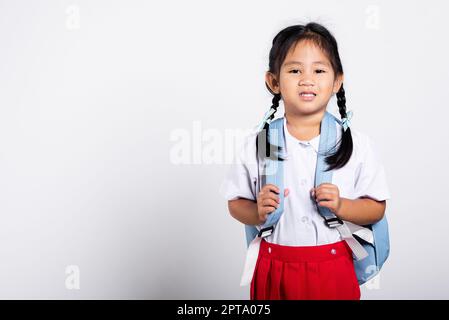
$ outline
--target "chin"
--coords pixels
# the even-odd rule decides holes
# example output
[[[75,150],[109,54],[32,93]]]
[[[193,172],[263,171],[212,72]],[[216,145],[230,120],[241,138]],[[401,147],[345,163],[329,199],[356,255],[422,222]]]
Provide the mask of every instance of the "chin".
[[[309,114],[314,114],[322,111],[324,109],[315,103],[299,103],[301,104],[296,104],[293,108],[289,109],[291,110],[295,113],[308,115]]]

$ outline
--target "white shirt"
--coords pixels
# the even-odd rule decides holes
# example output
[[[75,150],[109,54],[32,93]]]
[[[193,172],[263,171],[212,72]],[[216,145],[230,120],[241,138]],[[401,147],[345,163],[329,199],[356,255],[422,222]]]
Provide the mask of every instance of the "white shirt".
[[[284,131],[288,156],[284,163],[284,187],[291,191],[285,199],[283,213],[272,234],[264,239],[271,243],[293,246],[313,246],[333,243],[341,240],[339,232],[334,228],[329,228],[324,224],[323,219],[316,208],[314,201],[309,192],[313,188],[320,135],[308,141],[300,141],[289,133],[284,116]],[[369,137],[352,128],[353,152],[349,161],[344,167],[333,171],[332,181],[339,189],[340,197],[354,199],[364,196],[380,201],[390,199],[384,168]],[[226,200],[245,198],[255,201],[260,190],[256,152],[256,139],[257,133],[253,132],[246,137],[240,151],[226,174],[219,191]],[[341,136],[341,125],[337,123],[337,142]]]

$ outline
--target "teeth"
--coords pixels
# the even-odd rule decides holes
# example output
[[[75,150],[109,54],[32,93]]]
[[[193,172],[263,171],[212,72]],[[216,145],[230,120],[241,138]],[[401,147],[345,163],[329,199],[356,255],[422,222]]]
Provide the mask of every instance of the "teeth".
[[[316,94],[310,93],[301,93],[302,96],[313,96]]]

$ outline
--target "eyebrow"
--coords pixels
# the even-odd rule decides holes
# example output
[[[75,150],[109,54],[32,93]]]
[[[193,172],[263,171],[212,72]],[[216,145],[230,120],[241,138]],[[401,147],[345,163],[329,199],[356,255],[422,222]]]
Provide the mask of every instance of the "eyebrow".
[[[303,63],[299,61],[290,61],[284,64],[284,66],[287,66],[293,64],[298,64],[303,65]],[[325,61],[315,61],[311,64],[321,64],[329,66],[329,64]]]

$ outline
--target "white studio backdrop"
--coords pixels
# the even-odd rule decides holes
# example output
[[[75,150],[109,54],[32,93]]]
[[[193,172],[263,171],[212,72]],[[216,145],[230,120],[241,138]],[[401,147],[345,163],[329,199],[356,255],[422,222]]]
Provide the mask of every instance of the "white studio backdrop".
[[[317,21],[328,27],[337,39],[344,68],[348,110],[354,110],[352,125],[372,138],[384,164],[392,198],[387,204],[391,233],[391,254],[376,284],[361,291],[363,299],[449,299],[447,200],[448,160],[447,87],[449,81],[447,4],[441,1],[135,1],[77,0],[67,1],[11,1],[0,0],[0,299],[248,299],[250,287],[239,287],[246,246],[243,226],[229,215],[226,202],[217,191],[244,131],[255,126],[270,106],[271,98],[263,83],[273,36],[287,25]],[[335,101],[331,100],[329,109],[334,111]]]

